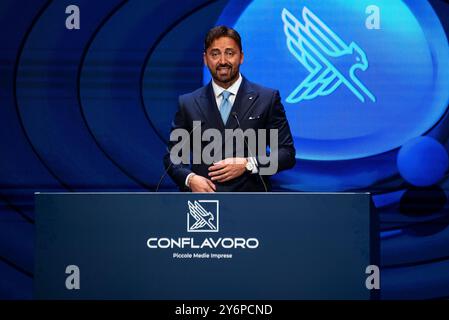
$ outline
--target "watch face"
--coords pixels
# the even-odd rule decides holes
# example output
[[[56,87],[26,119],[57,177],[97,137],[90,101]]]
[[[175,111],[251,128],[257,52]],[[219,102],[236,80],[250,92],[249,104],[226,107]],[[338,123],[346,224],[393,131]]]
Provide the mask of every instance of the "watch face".
[[[246,165],[246,169],[249,171],[252,171],[253,169],[253,164],[250,162],[249,161]]]

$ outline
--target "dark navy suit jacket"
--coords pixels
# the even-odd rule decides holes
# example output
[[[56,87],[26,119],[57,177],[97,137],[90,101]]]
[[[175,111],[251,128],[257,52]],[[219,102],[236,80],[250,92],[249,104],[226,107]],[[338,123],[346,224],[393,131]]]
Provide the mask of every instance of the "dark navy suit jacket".
[[[226,124],[223,123],[216,101],[211,83],[193,92],[179,97],[179,106],[172,124],[172,130],[181,128],[191,132],[193,128],[193,121],[201,121],[201,132],[211,127],[221,131],[224,143],[224,135],[225,129],[239,129],[238,121],[240,124],[240,128],[244,131],[249,128],[258,129],[278,129],[278,172],[295,166],[295,150],[291,133],[283,105],[281,103],[278,91],[266,88],[253,83],[243,78],[228,119]],[[168,151],[164,158],[164,165],[170,176],[183,192],[188,190],[185,186],[186,177],[192,172],[208,178],[208,169],[210,165],[204,163],[187,165],[183,164],[175,165],[171,162],[169,152],[176,142],[169,142]],[[227,192],[240,191],[244,192],[265,191],[259,175],[246,172],[242,176],[230,181],[222,183],[214,182],[217,188],[217,192]],[[271,187],[268,176],[263,177],[269,191]],[[195,135],[200,134],[195,130],[200,130],[198,125],[193,131]],[[209,143],[204,141],[202,148]],[[256,153],[250,156],[260,157]],[[246,151],[244,156],[249,156]],[[225,154],[223,150],[223,159]]]

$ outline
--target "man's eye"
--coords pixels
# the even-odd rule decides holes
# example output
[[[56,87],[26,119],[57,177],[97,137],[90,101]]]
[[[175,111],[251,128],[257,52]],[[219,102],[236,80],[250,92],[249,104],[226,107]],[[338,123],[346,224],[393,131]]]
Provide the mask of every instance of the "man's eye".
[[[227,52],[226,54],[227,56],[232,57],[234,54],[234,52]]]

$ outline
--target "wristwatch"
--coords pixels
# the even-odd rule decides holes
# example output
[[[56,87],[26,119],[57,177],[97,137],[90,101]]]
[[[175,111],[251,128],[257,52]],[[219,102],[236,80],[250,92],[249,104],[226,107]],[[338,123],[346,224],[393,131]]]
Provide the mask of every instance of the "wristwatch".
[[[248,158],[247,161],[246,166],[245,166],[247,171],[252,172],[254,168],[254,164],[250,161],[249,160]]]

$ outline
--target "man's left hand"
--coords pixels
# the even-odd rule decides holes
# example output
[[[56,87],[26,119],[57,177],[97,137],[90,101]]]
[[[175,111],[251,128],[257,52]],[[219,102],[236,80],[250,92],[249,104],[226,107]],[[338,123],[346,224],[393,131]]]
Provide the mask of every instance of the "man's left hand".
[[[246,170],[247,158],[227,158],[218,162],[217,162],[209,168],[209,175],[212,181],[225,182],[236,178],[242,175]]]

